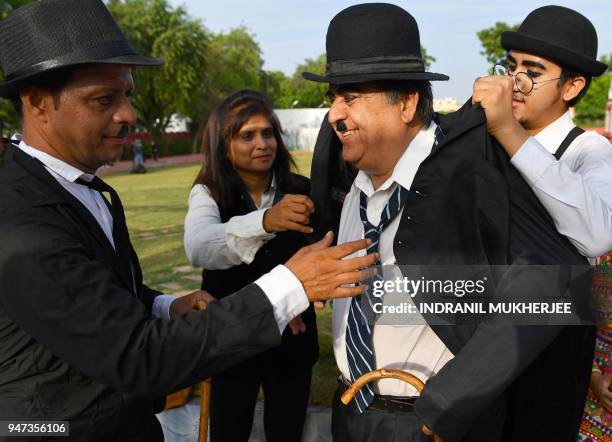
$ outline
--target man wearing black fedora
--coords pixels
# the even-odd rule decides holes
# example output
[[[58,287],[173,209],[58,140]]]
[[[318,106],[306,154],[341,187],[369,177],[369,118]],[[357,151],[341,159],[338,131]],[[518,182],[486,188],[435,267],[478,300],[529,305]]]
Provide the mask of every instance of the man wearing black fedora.
[[[531,12],[516,32],[502,33],[501,44],[507,51],[507,71],[511,78],[489,77],[478,79],[475,83],[472,101],[480,103],[485,110],[490,134],[495,137],[511,158],[511,162],[531,186],[537,196],[553,218],[558,230],[569,239],[585,257],[596,258],[612,249],[612,150],[607,139],[592,131],[584,131],[573,123],[569,108],[574,107],[585,94],[593,77],[603,74],[609,67],[597,60],[597,34],[591,22],[578,12],[559,6],[545,6]]]
[[[154,399],[195,383],[280,343],[281,333],[291,319],[305,310],[313,299],[357,295],[361,288],[342,288],[343,284],[362,280],[371,272],[359,270],[375,261],[374,255],[346,261],[341,258],[367,245],[366,240],[331,249],[332,236],[299,251],[289,261],[233,295],[217,302],[205,292],[196,292],[178,299],[145,287],[136,254],[131,245],[121,202],[116,192],[94,174],[99,166],[117,157],[136,116],[128,98],[134,89],[131,67],[160,65],[162,60],[139,55],[127,41],[101,0],[41,0],[19,9],[0,22],[0,62],[6,81],[0,84],[0,96],[13,100],[22,116],[23,140],[7,148],[4,167],[0,171],[0,416],[0,437],[3,441],[11,423],[27,420],[31,424],[29,436],[19,440],[39,440],[57,433],[42,433],[36,429],[60,429],[60,425],[35,428],[32,421],[62,421],[72,440],[109,441],[160,441],[164,437],[153,413],[158,407]],[[192,311],[198,301],[210,301],[205,311]]]
[[[368,251],[378,251],[383,275],[390,266],[399,266],[403,276],[412,278],[415,265],[429,281],[443,280],[477,266],[487,276],[491,293],[503,299],[543,299],[563,293],[583,315],[588,315],[585,303],[590,285],[587,262],[568,241],[557,232],[550,217],[494,139],[488,135],[484,110],[469,103],[453,115],[434,115],[430,80],[446,80],[447,76],[426,72],[421,58],[418,27],[413,17],[399,6],[384,4],[365,4],[348,7],[333,18],[326,33],[327,67],[324,75],[304,73],[305,79],[329,83],[330,111],[317,139],[311,173],[312,195],[318,214],[317,227],[338,229],[338,243],[365,237],[373,241]],[[334,441],[423,441],[433,432],[445,441],[573,441],[578,430],[590,369],[594,332],[593,327],[554,325],[543,326],[502,324],[494,317],[469,318],[459,314],[443,319],[433,314],[398,316],[378,312],[396,293],[377,294],[369,290],[357,298],[333,301],[333,338],[335,358],[341,374],[333,406],[332,427]],[[347,407],[338,400],[349,384],[368,371],[384,368],[406,370],[426,383],[423,392],[394,379],[383,379],[363,387]],[[529,378],[540,381],[528,396],[523,387],[523,375],[529,366]],[[413,302],[418,308],[428,297],[415,296]],[[534,418],[521,420],[529,412]]]

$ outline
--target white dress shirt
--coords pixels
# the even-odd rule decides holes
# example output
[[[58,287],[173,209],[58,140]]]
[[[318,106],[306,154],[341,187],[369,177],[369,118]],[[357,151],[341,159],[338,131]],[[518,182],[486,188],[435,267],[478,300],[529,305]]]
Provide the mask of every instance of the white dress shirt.
[[[250,264],[258,251],[264,243],[276,236],[265,231],[263,227],[263,216],[266,210],[273,206],[277,189],[275,176],[273,178],[270,187],[262,196],[261,204],[258,209],[245,215],[232,217],[228,222],[222,223],[218,206],[206,185],[196,184],[189,195],[189,208],[185,220],[184,244],[187,257],[193,266],[214,270],[225,269],[244,263]],[[270,300],[281,334],[289,321],[307,309],[309,302],[301,283],[289,269],[282,265],[278,265],[269,273],[254,282],[260,286]]]
[[[454,356],[423,319],[421,325],[389,324],[395,321],[382,314],[373,328],[373,349],[376,369],[387,368],[407,371],[425,381],[439,370]],[[367,197],[367,219],[374,225],[378,225],[386,203],[398,184],[409,190],[420,163],[430,154],[433,145],[436,124],[432,123],[429,128],[421,130],[409,145],[397,163],[390,178],[375,191],[369,176],[360,170],[344,201],[339,228],[338,244],[363,238],[364,232],[359,213],[361,190]],[[336,362],[345,379],[350,379],[345,340],[347,320],[351,299],[336,299],[333,304],[333,344]],[[397,264],[393,251],[393,243],[401,218],[401,211],[382,232],[379,241],[379,250],[382,266],[392,266]],[[403,396],[417,396],[419,392],[407,383],[393,379],[378,380],[374,385],[374,391],[382,395]],[[366,251],[361,251],[353,256],[363,256]]]
[[[576,138],[569,146],[559,161],[553,155],[567,135],[575,126],[568,111],[536,135],[529,138],[512,158],[511,162],[531,186],[535,194],[552,217],[559,232],[567,237],[583,256],[592,258],[600,256],[612,249],[612,147],[607,139],[592,131],[587,131]]]
[[[226,269],[243,263],[250,264],[253,260],[257,252],[266,242],[275,237],[275,234],[266,232],[263,227],[263,216],[267,209],[272,207],[276,193],[276,178],[273,177],[270,187],[262,196],[261,203],[258,209],[245,215],[232,217],[228,222],[222,223],[218,206],[207,187],[201,184],[197,184],[193,187],[189,196],[189,208],[185,220],[184,243],[186,255],[193,266],[213,270]]]
[[[115,247],[112,233],[113,223],[112,216],[101,194],[97,191],[76,182],[79,177],[88,182],[93,180],[94,176],[84,172],[61,160],[44,152],[32,147],[21,141],[19,144],[19,148],[28,155],[39,160],[43,164],[45,168],[58,182],[63,187],[82,203],[97,221],[113,248]],[[152,313],[153,317],[169,319],[169,311],[170,305],[177,297],[170,295],[159,295],[154,300],[152,308]]]

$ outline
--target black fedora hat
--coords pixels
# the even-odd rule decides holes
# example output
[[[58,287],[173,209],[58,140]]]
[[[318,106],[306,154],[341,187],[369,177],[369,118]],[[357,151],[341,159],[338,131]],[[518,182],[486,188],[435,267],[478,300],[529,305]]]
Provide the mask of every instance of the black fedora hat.
[[[340,12],[332,19],[328,28],[326,39],[327,63],[326,72],[323,76],[308,72],[303,72],[303,77],[308,80],[338,84],[383,80],[448,80],[448,75],[426,72],[420,50],[420,39],[418,26],[414,18],[405,10],[395,5],[380,3],[369,3],[349,7]]]
[[[551,5],[539,8],[531,12],[525,19],[516,32],[507,31],[502,33],[501,40],[502,46],[507,50],[514,50],[523,51],[550,59],[561,65],[586,75],[598,76],[606,71],[607,65],[596,60],[598,43],[597,35],[594,27],[588,19],[576,11],[564,7]]]
[[[0,84],[0,97],[13,97],[35,77],[51,70],[72,66],[101,63],[149,66],[162,65],[164,60],[139,55],[127,40],[110,13],[101,0],[39,0],[18,9],[0,22],[0,64],[6,81]]]

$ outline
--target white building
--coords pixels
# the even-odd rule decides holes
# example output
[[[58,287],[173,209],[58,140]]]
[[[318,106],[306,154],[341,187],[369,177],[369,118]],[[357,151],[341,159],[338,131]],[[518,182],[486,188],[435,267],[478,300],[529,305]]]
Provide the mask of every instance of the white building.
[[[436,112],[445,114],[457,111],[463,104],[463,102],[458,102],[455,98],[449,97],[438,99],[434,98],[433,103],[434,111]]]
[[[327,108],[304,108],[300,109],[278,109],[274,111],[279,118],[283,132],[283,139],[288,149],[293,150],[304,150],[313,151],[318,133],[324,118],[329,109]]]

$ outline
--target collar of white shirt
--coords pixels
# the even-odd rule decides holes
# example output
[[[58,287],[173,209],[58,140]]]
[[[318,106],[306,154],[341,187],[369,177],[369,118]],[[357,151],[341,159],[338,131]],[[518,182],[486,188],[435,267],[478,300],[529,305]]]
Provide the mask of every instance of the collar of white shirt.
[[[535,139],[551,153],[555,153],[567,135],[575,126],[569,111],[567,112],[550,124],[537,134],[535,135]]]
[[[40,150],[30,146],[23,141],[20,141],[19,148],[28,155],[39,160],[56,178],[60,178],[69,182],[75,182],[79,177],[89,182],[93,181],[94,175],[88,174],[73,166],[63,161]]]
[[[275,192],[277,187],[277,185],[276,174],[273,172],[272,178],[268,189],[264,192],[266,193],[271,192]]]
[[[428,128],[421,129],[414,139],[410,143],[396,164],[391,176],[376,191],[369,176],[364,172],[360,170],[355,178],[354,185],[369,198],[371,197],[374,192],[383,191],[389,188],[396,182],[406,189],[410,189],[412,182],[421,163],[431,152],[435,137],[436,123],[432,122]]]

